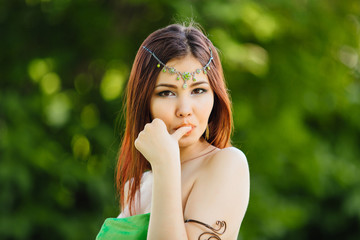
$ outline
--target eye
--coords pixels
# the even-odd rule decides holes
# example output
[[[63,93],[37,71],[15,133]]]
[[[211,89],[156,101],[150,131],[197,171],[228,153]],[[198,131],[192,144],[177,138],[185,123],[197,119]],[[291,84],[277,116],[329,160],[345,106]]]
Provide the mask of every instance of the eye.
[[[201,94],[207,92],[207,90],[202,88],[197,88],[193,90],[192,93],[195,94]]]
[[[159,93],[156,95],[163,97],[175,96],[175,94],[173,92],[169,91],[163,91]]]

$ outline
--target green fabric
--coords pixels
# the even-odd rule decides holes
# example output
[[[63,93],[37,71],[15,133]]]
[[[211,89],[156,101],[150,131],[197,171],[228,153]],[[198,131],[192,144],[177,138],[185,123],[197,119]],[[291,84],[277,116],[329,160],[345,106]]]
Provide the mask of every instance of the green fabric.
[[[96,240],[120,240],[124,239],[129,240],[146,240],[147,236],[148,224],[149,226],[150,213],[145,214],[141,214],[132,216],[125,218],[110,218],[106,219],[101,229],[96,238]]]

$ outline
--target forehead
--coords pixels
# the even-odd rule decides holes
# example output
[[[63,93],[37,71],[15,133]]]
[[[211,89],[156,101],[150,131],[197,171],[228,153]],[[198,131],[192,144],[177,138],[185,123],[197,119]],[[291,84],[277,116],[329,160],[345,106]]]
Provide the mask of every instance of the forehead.
[[[178,58],[172,59],[166,63],[167,66],[171,68],[175,68],[178,72],[182,73],[189,72],[187,73],[192,73],[196,72],[197,69],[202,69],[203,67],[199,61],[193,56],[193,55],[189,54],[181,58]],[[181,76],[180,79],[176,81],[177,77],[176,73],[171,74],[168,70],[165,72],[161,71],[158,76],[157,80],[157,84],[164,83],[168,83],[175,84],[181,86],[185,83]],[[194,75],[196,79],[196,81],[200,80],[209,83],[207,75],[205,74],[201,71],[200,73],[195,73]],[[193,81],[191,76],[187,82],[189,85]]]

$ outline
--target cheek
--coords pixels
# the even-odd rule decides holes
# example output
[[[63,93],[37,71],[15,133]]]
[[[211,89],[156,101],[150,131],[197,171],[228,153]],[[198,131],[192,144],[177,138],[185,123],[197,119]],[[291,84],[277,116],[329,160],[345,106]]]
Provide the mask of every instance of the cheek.
[[[201,116],[201,120],[207,123],[210,116],[211,112],[213,108],[214,100],[214,98],[212,94],[210,94],[205,98],[201,99],[201,102],[198,103],[200,103],[198,109],[199,116]]]
[[[156,99],[152,99],[150,103],[150,110],[152,118],[158,118],[162,120],[166,123],[166,122],[169,118],[169,117],[171,110],[171,106],[170,101],[163,101],[165,100],[154,98]]]
[[[161,115],[161,105],[159,108],[159,101],[155,100],[157,99],[152,99],[150,103],[150,110],[152,118],[152,119],[157,118],[159,118],[159,115]]]

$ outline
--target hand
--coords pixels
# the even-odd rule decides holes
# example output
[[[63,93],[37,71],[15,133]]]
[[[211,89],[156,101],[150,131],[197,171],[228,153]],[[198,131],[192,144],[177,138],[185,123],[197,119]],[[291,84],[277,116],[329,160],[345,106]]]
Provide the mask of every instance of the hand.
[[[173,134],[169,134],[169,133],[165,124],[161,119],[154,119],[152,122],[145,125],[144,130],[140,132],[137,138],[134,143],[137,150],[141,152],[144,157],[148,160],[153,167],[165,164],[170,164],[173,159],[178,159],[179,164],[180,162],[179,146],[178,142],[187,132],[191,130],[191,127],[182,127],[176,130]]]

